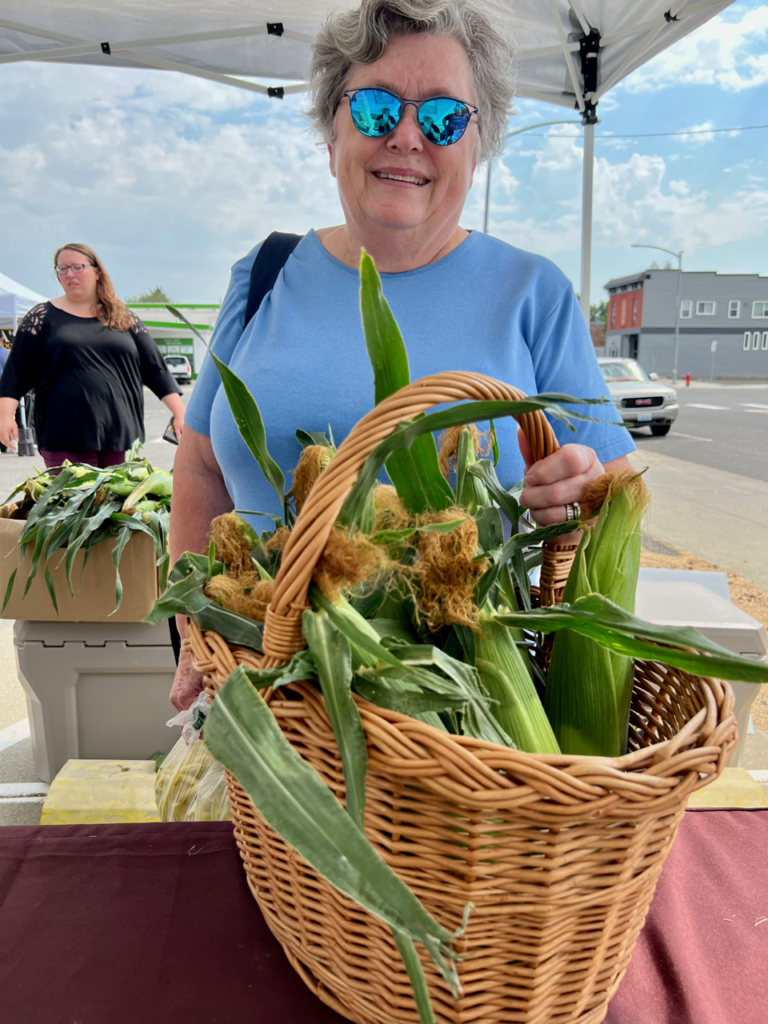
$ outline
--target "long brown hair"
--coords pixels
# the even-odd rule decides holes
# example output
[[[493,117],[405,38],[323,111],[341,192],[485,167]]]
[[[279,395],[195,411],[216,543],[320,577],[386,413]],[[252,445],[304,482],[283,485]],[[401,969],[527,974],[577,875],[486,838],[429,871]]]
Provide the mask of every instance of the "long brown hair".
[[[59,247],[54,256],[54,268],[57,263],[59,255],[65,250],[71,250],[82,254],[100,273],[96,283],[96,315],[102,324],[117,331],[125,331],[134,325],[134,319],[123,303],[117,296],[110,277],[96,253],[88,246],[78,243],[69,243]]]

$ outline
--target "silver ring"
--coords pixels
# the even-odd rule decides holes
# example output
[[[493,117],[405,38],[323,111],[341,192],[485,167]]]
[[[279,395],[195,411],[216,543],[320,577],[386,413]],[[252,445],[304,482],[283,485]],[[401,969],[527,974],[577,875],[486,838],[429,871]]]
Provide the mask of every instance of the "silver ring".
[[[566,516],[566,522],[569,522],[580,519],[582,514],[580,503],[576,502],[565,504]]]

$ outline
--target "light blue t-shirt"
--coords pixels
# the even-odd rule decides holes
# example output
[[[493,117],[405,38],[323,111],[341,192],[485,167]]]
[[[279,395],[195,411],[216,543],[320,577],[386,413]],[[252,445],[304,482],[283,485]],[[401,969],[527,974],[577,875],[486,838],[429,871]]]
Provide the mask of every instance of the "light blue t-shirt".
[[[569,281],[551,261],[474,231],[463,243],[435,263],[411,271],[382,275],[383,291],[401,330],[409,354],[411,380],[446,370],[473,370],[509,383],[526,393],[559,392],[589,399],[607,394],[588,331]],[[300,453],[295,430],[326,431],[330,423],[337,446],[374,404],[373,376],[366,350],[359,309],[359,273],[327,253],[313,230],[300,241],[248,328],[243,329],[250,274],[259,246],[235,264],[211,343],[217,356],[244,380],[260,407],[270,453],[284,471],[288,487]],[[186,424],[209,437],[236,509],[281,514],[279,501],[238,433],[213,360],[205,359],[186,411]],[[576,442],[593,448],[602,463],[628,453],[635,447],[613,405],[579,408],[610,423],[577,423],[575,434],[557,421],[552,424],[560,443]],[[508,488],[523,476],[524,466],[517,447],[515,422],[507,417],[496,423],[501,458],[496,472]],[[262,520],[253,525],[265,529],[270,521]]]

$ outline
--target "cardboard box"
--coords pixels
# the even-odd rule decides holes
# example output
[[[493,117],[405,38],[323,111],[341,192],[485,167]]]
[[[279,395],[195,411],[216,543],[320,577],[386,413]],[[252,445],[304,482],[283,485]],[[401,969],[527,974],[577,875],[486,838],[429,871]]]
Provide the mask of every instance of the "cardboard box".
[[[123,588],[122,604],[114,615],[110,615],[115,605],[115,571],[111,556],[116,542],[112,538],[93,548],[81,582],[84,553],[81,549],[75,557],[71,579],[75,597],[71,596],[66,580],[64,562],[66,548],[55,553],[49,565],[54,582],[59,611],[57,616],[45,583],[42,563],[27,595],[23,596],[31,565],[32,545],[28,549],[23,562],[19,564],[19,539],[24,525],[24,521],[8,518],[10,505],[0,509],[0,605],[4,598],[8,583],[14,569],[18,568],[11,597],[1,617],[6,619],[73,622],[140,622],[146,617],[158,595],[158,578],[154,543],[146,534],[134,532],[123,552],[119,567]]]

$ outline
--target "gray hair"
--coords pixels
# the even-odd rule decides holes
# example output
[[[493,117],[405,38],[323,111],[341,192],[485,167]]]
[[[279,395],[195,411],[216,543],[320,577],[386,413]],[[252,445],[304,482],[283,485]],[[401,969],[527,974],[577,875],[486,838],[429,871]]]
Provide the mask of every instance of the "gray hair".
[[[390,37],[426,33],[442,35],[455,39],[464,46],[470,63],[479,111],[478,120],[480,140],[478,157],[480,161],[490,159],[500,151],[502,138],[513,109],[515,50],[511,43],[498,32],[478,0],[363,0],[358,8],[331,15],[319,31],[313,43],[309,77],[312,100],[308,115],[317,132],[325,142],[332,143],[335,137],[334,122],[335,114],[353,66],[373,62],[383,54]]]

